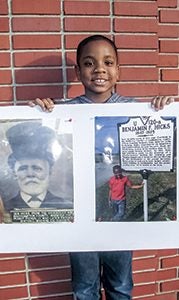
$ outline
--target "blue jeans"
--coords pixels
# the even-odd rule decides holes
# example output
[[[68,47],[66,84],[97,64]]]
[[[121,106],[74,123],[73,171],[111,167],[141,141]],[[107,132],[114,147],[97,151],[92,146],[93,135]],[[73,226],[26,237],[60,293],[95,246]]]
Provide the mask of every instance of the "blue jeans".
[[[113,214],[112,221],[121,221],[123,218],[125,213],[126,207],[126,200],[111,200],[112,207],[113,211]]]
[[[73,289],[75,296],[75,300],[97,300],[101,299],[101,283],[105,291],[106,300],[130,300],[133,285],[132,276],[132,251],[109,251],[107,252],[80,252],[70,253],[71,264],[72,270],[72,279]]]

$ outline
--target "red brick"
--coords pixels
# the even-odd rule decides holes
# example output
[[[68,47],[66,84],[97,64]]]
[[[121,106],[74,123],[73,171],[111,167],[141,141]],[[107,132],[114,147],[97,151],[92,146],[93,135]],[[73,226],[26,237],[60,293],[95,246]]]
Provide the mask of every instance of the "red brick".
[[[0,263],[0,272],[7,272],[12,271],[25,270],[25,263],[23,258],[21,259],[12,259],[2,260]],[[8,89],[6,88],[1,88],[0,98],[1,96],[2,98],[3,90],[4,89]],[[9,99],[5,99],[1,98],[0,100],[10,100],[10,97]],[[8,92],[8,90],[3,92],[5,93],[4,94]],[[11,95],[10,90],[8,96]]]
[[[157,250],[137,250],[133,252],[133,257],[134,259],[140,257],[138,258],[143,257],[150,257],[148,256],[153,257],[155,257],[157,253]]]
[[[78,81],[74,67],[73,69],[67,69],[67,82],[74,82]]]
[[[135,288],[133,292],[133,296],[134,298],[138,296],[148,295],[153,294],[155,294],[157,290],[156,285],[153,283],[149,284],[145,284],[140,286],[135,286]]]
[[[156,2],[147,3],[146,1],[141,1],[140,4],[135,2],[130,1],[128,2],[124,1],[116,2],[115,0],[114,5],[114,14],[122,16],[122,15],[127,16],[157,16],[158,13],[157,4]]]
[[[60,4],[59,0],[38,0],[25,1],[24,3],[24,0],[13,0],[12,3],[12,13],[15,14],[56,14],[60,14]]]
[[[178,86],[179,85],[170,83],[170,84],[145,83],[131,83],[127,84],[122,83],[118,83],[117,86],[117,92],[120,94],[128,96],[141,97],[146,97],[159,95],[163,96],[167,95],[169,96],[174,95],[172,96],[178,95]]]
[[[13,37],[13,41],[14,49],[51,49],[60,48],[61,46],[60,36],[51,34],[52,35],[41,35],[36,34],[32,35],[18,35]]]
[[[0,14],[3,15],[8,14],[8,1],[6,0],[1,0],[0,3]]]
[[[123,18],[117,19],[117,17],[114,21],[114,28],[115,32],[143,32],[148,33],[157,32],[158,27],[157,24],[157,20],[155,19],[150,19],[146,18],[141,19],[129,18]]]
[[[164,268],[169,268],[178,267],[179,263],[179,256],[174,256],[176,257],[166,257],[161,259],[161,267]]]
[[[160,291],[163,292],[171,291],[175,291],[179,290],[179,278],[178,280],[176,279],[177,280],[172,280],[167,282],[167,281],[160,284]]]
[[[15,32],[39,32],[49,32],[47,31],[53,32],[60,31],[61,29],[60,22],[59,18],[47,18],[43,17],[39,18],[38,17],[34,18],[26,17],[22,17],[20,18],[13,18],[12,24],[14,33]]]
[[[178,23],[179,17],[179,11],[177,10],[164,10],[160,11],[160,21],[163,23]]]
[[[157,267],[157,259],[154,257],[150,257],[148,258],[144,258],[136,260],[133,261],[133,268],[135,271],[138,270],[147,270],[156,269]]]
[[[12,82],[11,71],[9,70],[0,70],[0,84],[11,84]]]
[[[156,278],[156,273],[158,272],[154,271],[146,271],[148,272],[143,271],[145,272],[135,273],[133,274],[133,278],[135,285],[138,284],[142,284],[155,282]]]
[[[83,35],[81,34],[77,35],[73,35],[69,34],[71,35],[66,35],[65,38],[65,47],[66,49],[70,49],[72,48],[76,49],[80,41],[90,35],[88,34]]]
[[[163,84],[159,84],[159,90],[158,95],[165,96],[178,95],[178,86],[179,85],[175,84],[170,83],[172,84],[161,83]]]
[[[65,266],[69,265],[69,256],[66,254],[59,254],[55,255],[38,257],[29,257],[29,263],[32,269],[36,268],[49,267]]]
[[[72,49],[70,48],[76,49],[80,41],[85,38],[89,36],[89,34],[68,34],[70,35],[66,35],[65,38],[65,48],[68,49]],[[110,35],[107,35],[103,34],[106,36],[109,38],[110,38]]]
[[[96,32],[101,31],[103,32],[110,31],[110,18],[92,18],[88,17],[74,18],[73,17],[65,19],[65,30],[71,32],[76,32],[81,31],[85,32],[94,31]]]
[[[158,30],[158,36],[161,38],[167,37],[170,38],[177,38],[179,35],[179,26],[175,25],[177,26],[173,25],[172,26],[170,25],[159,25]]]
[[[95,6],[93,1],[70,1],[66,2],[65,0],[64,5],[64,12],[67,16],[68,14],[73,15],[109,15],[110,13],[110,7],[108,1],[96,1]]]
[[[31,70],[22,69],[20,70],[16,70],[15,75],[16,84],[17,83],[58,83],[62,81],[62,71],[60,70],[49,69],[45,70],[46,69],[41,70],[37,69]]]
[[[30,288],[31,295],[32,297],[39,296],[54,294],[61,293],[70,293],[68,292],[72,291],[71,284],[71,282],[60,282],[56,283],[53,283],[33,285]]]
[[[24,254],[20,253],[0,253],[0,259],[9,258],[22,258],[23,257],[24,259]]]
[[[170,70],[162,70],[161,73],[162,77],[162,81],[179,81],[179,69],[175,70],[174,69]]]
[[[66,62],[67,66],[74,66],[76,63],[76,51],[72,52],[66,52]]]
[[[12,288],[0,289],[0,299],[6,300],[13,299],[25,298],[28,297],[27,289],[25,285],[24,287],[18,287]]]
[[[32,283],[45,282],[55,280],[67,280],[71,278],[71,273],[70,268],[59,268],[61,269],[47,270],[37,271],[33,271],[29,273],[30,278],[30,282]]]
[[[61,66],[62,63],[61,52],[52,52],[54,51],[47,52],[43,51],[45,52],[25,52],[21,53],[21,52],[14,53],[14,64],[16,67],[29,66]]]
[[[38,97],[41,98],[48,98],[46,97],[52,98],[56,98],[60,99],[63,97],[62,86],[49,86],[51,85],[40,86],[36,85],[38,86],[34,86],[28,87],[30,86],[24,86],[18,87],[16,88],[17,94],[17,100],[33,100]]]
[[[74,300],[74,298],[72,294],[70,295],[63,295],[63,296],[59,298],[59,296],[55,297],[54,295],[54,297],[50,296],[41,298],[40,299],[36,298],[37,300],[41,300],[39,299],[44,300]]]
[[[12,274],[0,274],[0,278],[1,286],[6,287],[4,286],[8,286],[24,284],[26,283],[26,278],[25,273],[15,273],[15,272]]]
[[[156,275],[155,277],[157,281],[160,281],[172,279],[177,277],[177,269],[170,269],[168,270],[157,270]]]
[[[160,249],[162,250],[158,250],[157,253],[158,257],[167,256],[175,255],[178,254],[178,249]]]
[[[76,95],[80,95],[84,93],[84,89],[82,85],[83,84],[79,84],[77,85],[72,85],[72,86],[70,85],[68,90],[67,97],[68,98],[72,98],[76,96]]]
[[[28,258],[33,258],[37,259],[46,257],[45,258],[47,259],[56,257],[58,261],[59,257],[65,258],[64,257],[69,259],[68,254],[67,252],[55,252],[51,253],[45,252],[41,253],[37,252],[32,252],[34,253],[27,253]]]
[[[164,7],[171,8],[169,7],[173,8],[171,7],[177,7],[177,0],[158,0],[157,3],[158,3],[158,7]]]
[[[160,48],[161,52],[174,53],[176,52],[177,54],[179,51],[179,40],[163,40],[161,41],[160,42]]]
[[[118,83],[117,86],[117,92],[122,95],[138,97],[153,96],[154,96],[158,95],[159,87],[157,83],[134,83],[127,84],[121,83],[123,84]]]
[[[9,41],[9,37],[5,35],[1,36],[0,37],[0,49],[5,49],[3,50],[9,49],[10,46]]]
[[[157,68],[136,68],[138,67],[133,68],[127,67],[128,68],[121,67],[120,70],[120,81],[154,81],[158,80],[158,72]]]
[[[0,55],[0,67],[9,67],[10,65],[10,53],[1,52]]]
[[[140,300],[176,300],[176,293],[166,293],[168,294],[154,295],[150,296],[140,297]],[[136,299],[134,296],[133,300],[139,300],[138,296]]]
[[[115,36],[115,40],[116,46],[120,49],[157,49],[158,45],[158,40],[157,36],[153,35],[117,35],[119,36]]]
[[[9,30],[9,19],[5,17],[0,17],[0,32],[8,32]]]
[[[119,51],[118,54],[119,60],[119,64],[122,65],[157,65],[158,63],[158,52],[156,51],[129,51]]]

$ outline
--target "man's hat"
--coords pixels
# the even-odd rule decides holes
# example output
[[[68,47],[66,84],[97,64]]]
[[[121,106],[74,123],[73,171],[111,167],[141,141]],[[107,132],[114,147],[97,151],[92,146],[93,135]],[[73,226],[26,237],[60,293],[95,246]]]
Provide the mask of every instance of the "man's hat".
[[[122,169],[120,165],[117,165],[113,166],[113,172],[114,174],[118,174],[122,173]]]
[[[26,121],[13,126],[7,130],[6,135],[12,150],[12,155],[11,153],[8,159],[9,166],[13,167],[16,160],[34,158],[47,160],[52,167],[54,160],[52,149],[52,145],[55,140],[55,135],[54,131],[50,128],[46,126],[42,126],[41,122],[33,121]]]

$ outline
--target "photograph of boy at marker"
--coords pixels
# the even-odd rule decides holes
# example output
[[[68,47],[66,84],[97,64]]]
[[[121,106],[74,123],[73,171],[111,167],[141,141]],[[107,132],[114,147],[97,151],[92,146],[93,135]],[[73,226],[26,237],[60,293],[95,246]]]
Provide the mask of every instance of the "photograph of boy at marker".
[[[114,176],[111,177],[109,181],[109,200],[112,208],[113,214],[111,221],[122,221],[124,217],[126,210],[126,186],[127,186],[132,189],[139,189],[143,187],[143,186],[142,182],[140,185],[135,185],[130,181],[128,177],[123,175],[122,172],[120,165],[115,165],[113,168],[113,172]]]
[[[126,199],[125,202],[119,202],[123,207],[125,213],[120,221],[161,221],[176,220],[176,117],[142,117],[138,116],[134,117],[109,117],[95,117],[95,160],[96,182],[96,221],[113,221],[114,205],[117,210],[117,202],[110,201],[108,196],[110,191],[109,180],[112,175],[112,169],[115,165],[119,165],[122,170],[122,174],[127,177],[129,181],[137,185],[143,184],[141,188],[136,190],[130,188],[130,184],[126,184],[123,193],[122,199]],[[114,199],[120,200],[120,189],[118,189],[114,195]]]

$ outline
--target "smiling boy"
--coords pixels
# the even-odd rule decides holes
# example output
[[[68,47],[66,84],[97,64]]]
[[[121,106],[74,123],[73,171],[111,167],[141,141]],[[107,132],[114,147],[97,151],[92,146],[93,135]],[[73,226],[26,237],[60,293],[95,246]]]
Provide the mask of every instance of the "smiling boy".
[[[101,298],[101,282],[105,290],[106,300],[130,300],[133,286],[132,277],[132,251],[104,251],[102,252],[84,252],[72,253],[70,254],[72,270],[72,280],[75,297],[76,300],[97,300]],[[77,64],[75,68],[78,79],[81,81],[84,87],[85,93],[68,101],[55,101],[55,103],[66,104],[107,103],[114,103],[135,102],[135,99],[122,96],[114,92],[115,86],[119,78],[119,70],[117,49],[113,41],[102,35],[94,35],[86,38],[79,43],[77,50]],[[52,111],[54,107],[54,101],[48,98],[46,99],[41,99],[37,98],[34,103],[29,104],[32,106],[39,104],[44,111]],[[173,99],[165,97],[155,97],[152,101],[152,105],[157,109],[162,109],[165,104],[171,103]]]

